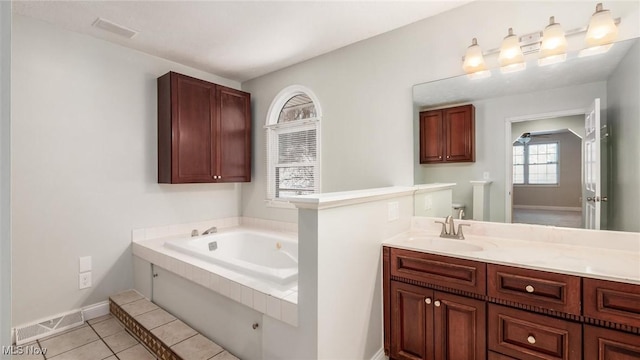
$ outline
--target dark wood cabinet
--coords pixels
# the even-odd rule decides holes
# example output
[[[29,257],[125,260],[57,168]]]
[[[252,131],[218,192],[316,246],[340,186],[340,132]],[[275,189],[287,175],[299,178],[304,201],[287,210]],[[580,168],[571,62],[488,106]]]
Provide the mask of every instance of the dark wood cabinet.
[[[158,79],[158,183],[207,183],[230,182],[247,182],[251,180],[251,127],[250,94],[173,72],[169,72]]]
[[[486,349],[485,331],[486,305],[483,301],[467,298],[399,282],[391,281],[391,306],[394,312],[392,316],[393,320],[391,327],[391,358],[408,360],[425,359],[445,360],[450,359],[485,359]]]
[[[594,326],[584,325],[584,360],[636,360],[640,359],[640,340],[638,335],[634,335],[613,330],[600,328]]]
[[[420,112],[420,163],[425,164],[459,162],[475,162],[475,109],[473,105],[468,105]]]
[[[584,315],[595,319],[617,323],[640,328],[640,285],[626,284],[602,280],[592,279],[587,279],[584,279]],[[640,338],[638,342],[640,345]]]

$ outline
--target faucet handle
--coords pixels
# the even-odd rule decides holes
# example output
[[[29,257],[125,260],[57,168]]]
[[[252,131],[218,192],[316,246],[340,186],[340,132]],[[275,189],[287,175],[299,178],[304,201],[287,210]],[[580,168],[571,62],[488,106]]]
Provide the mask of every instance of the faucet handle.
[[[468,224],[458,224],[458,228],[457,232],[456,236],[457,234],[458,239],[464,240],[465,239],[464,236],[462,229],[463,225],[464,226],[470,227],[472,225]]]
[[[434,223],[437,223],[442,225],[441,233],[440,236],[447,235],[446,228],[446,223],[444,222],[438,221],[434,221]]]

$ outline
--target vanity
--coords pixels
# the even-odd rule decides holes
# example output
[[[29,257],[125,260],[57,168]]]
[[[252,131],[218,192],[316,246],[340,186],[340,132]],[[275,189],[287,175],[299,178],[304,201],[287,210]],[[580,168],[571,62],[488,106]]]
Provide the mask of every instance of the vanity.
[[[442,219],[417,217],[412,220],[412,229],[382,243],[385,354],[391,359],[476,359],[480,360],[543,359],[591,360],[602,359],[640,359],[640,244],[637,234],[611,233],[610,240],[605,246],[587,231],[527,225],[468,222],[471,226],[465,229],[465,240],[439,238],[440,228],[432,222]]]

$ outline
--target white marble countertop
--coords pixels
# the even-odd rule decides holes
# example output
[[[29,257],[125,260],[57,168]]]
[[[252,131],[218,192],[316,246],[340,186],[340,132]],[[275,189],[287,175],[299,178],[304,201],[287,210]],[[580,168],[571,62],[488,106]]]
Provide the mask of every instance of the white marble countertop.
[[[561,229],[545,226],[489,223],[463,220],[459,222],[472,225],[464,228],[465,240],[439,238],[441,224],[433,224],[434,218],[415,219],[411,230],[393,237],[383,242],[384,246],[430,253],[490,263],[514,266],[592,278],[636,284],[640,284],[640,233],[599,232],[580,229]],[[527,236],[519,236],[525,232]]]

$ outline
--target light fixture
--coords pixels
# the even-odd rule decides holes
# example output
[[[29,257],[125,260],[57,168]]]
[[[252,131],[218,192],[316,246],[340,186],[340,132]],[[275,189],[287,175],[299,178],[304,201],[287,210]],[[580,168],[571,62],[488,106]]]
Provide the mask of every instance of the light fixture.
[[[517,36],[513,34],[513,29],[509,27],[509,34],[503,39],[499,56],[499,63],[501,68],[501,72],[506,73],[514,72],[526,69],[526,64],[524,61],[524,55],[520,46],[519,40]]]
[[[531,140],[531,134],[528,132],[524,133],[515,141],[517,142],[524,145],[530,142]]]
[[[540,56],[538,62],[539,66],[545,66],[565,61],[567,56],[566,52],[567,46],[567,42],[564,31],[560,25],[561,24],[555,22],[555,18],[552,16],[549,21],[549,25],[543,30],[542,41],[540,47]]]
[[[587,47],[592,47],[601,46],[613,43],[617,38],[618,34],[618,30],[609,10],[604,10],[602,3],[598,3],[596,7],[596,11],[591,18],[587,30],[586,39]]]
[[[472,44],[469,46],[463,59],[463,69],[469,78],[476,79],[484,78],[490,76],[491,74],[489,70],[487,70],[482,51],[480,47],[477,42],[476,38],[472,38]]]

